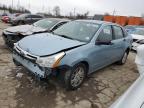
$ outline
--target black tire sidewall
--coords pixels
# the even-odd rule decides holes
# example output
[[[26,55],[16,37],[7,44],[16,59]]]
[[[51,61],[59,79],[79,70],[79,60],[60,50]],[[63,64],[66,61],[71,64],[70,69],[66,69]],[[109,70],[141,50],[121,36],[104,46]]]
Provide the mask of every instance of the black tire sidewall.
[[[120,61],[118,61],[118,64],[122,65],[126,63],[128,55],[128,52],[126,50],[122,57]],[[122,62],[124,55],[125,57],[125,52],[127,55],[125,62],[123,64],[123,60]]]
[[[125,64],[127,60],[128,54],[127,52],[124,53],[121,63],[122,61],[122,64]],[[125,55],[126,54],[127,54],[126,57],[125,61],[123,63],[123,59]]]
[[[18,25],[23,25],[24,23],[24,21],[20,21],[19,20]]]
[[[80,87],[81,86],[84,81],[86,76],[86,72],[87,70],[85,64],[81,63],[78,64],[74,66],[73,67],[71,71],[69,71],[65,72],[64,80],[65,84],[66,91],[67,90],[74,90]],[[81,83],[81,84],[77,85],[79,86],[73,87],[71,84],[71,79],[72,75],[76,68],[77,70],[78,67],[82,67],[84,70],[84,74],[85,74],[82,82]]]

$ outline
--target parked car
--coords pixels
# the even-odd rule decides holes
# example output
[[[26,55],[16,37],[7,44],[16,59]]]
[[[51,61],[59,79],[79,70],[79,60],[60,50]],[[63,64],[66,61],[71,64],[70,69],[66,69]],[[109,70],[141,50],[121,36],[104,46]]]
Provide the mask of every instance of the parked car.
[[[144,86],[143,88],[144,80],[144,75],[143,75],[139,77],[126,92],[112,104],[110,108],[144,108],[144,94],[143,96],[144,92]]]
[[[131,47],[132,39],[130,35],[128,35],[126,31],[119,25],[108,22],[99,21],[93,20],[77,20],[68,23],[53,31],[53,34],[47,33],[38,34],[29,36],[24,38],[15,44],[13,54],[13,60],[16,65],[25,67],[38,77],[44,78],[48,78],[49,75],[58,75],[67,90],[68,89],[73,90],[78,88],[83,82],[88,74],[92,73],[104,67],[116,62],[123,64],[125,63]]]
[[[51,32],[59,27],[64,24],[68,22],[70,20],[65,19],[51,18],[46,18],[48,19],[43,19],[36,22],[31,25],[22,25],[8,28],[3,31],[2,35],[6,45],[10,48],[13,48],[13,44],[23,38],[32,34],[42,33],[45,32]]]
[[[137,27],[132,25],[128,25],[124,27],[127,32],[130,33],[134,31],[135,31],[135,27]]]
[[[138,28],[144,28],[144,26],[131,25],[128,25],[123,28],[125,28],[127,32],[131,34],[132,33]]]
[[[9,22],[7,23],[11,23],[12,21],[13,20],[20,15],[22,14],[20,13],[13,13],[15,14],[11,14],[9,17]]]
[[[132,43],[132,50],[136,51],[138,46],[142,45],[143,43],[144,45],[144,39],[140,40],[139,40]]]
[[[2,16],[1,20],[3,21],[1,22],[8,23],[10,19],[10,17],[8,16]]]
[[[144,45],[140,45],[137,49],[137,54],[135,60],[136,66],[137,64],[137,69],[140,75],[136,81],[131,85],[125,93],[121,96],[112,104],[110,108],[144,108],[144,85],[143,87],[144,81]]]
[[[14,25],[18,25],[27,24],[31,24],[39,20],[43,19],[44,18],[40,15],[30,14],[24,14],[20,15],[17,17],[11,20],[11,24]]]
[[[20,13],[16,13],[14,14],[7,14],[4,16],[2,16],[1,20],[6,23],[10,23],[12,19],[13,19],[20,15]]]
[[[131,35],[132,35],[133,40],[132,49],[135,50],[136,50],[137,47],[141,44],[143,44],[144,36],[144,28],[138,28],[134,31],[133,31]]]

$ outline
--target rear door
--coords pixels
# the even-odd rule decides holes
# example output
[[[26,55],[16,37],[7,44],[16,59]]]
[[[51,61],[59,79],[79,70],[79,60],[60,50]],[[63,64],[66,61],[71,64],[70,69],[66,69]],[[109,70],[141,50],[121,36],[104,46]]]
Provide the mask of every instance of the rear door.
[[[119,26],[114,25],[112,26],[113,34],[113,38],[114,38],[112,42],[114,45],[113,49],[114,51],[115,53],[116,51],[115,56],[112,56],[113,61],[114,60],[117,59],[117,60],[121,59],[123,55],[125,50],[125,46],[126,40],[124,36],[124,33],[121,27]]]
[[[31,24],[31,15],[27,15],[25,18],[25,23],[27,24]]]

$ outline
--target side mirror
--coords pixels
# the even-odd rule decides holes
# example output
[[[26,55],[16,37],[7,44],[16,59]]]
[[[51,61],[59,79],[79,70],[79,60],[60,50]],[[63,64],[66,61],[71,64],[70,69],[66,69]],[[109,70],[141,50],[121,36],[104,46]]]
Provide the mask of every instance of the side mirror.
[[[96,41],[96,43],[94,44],[99,45],[112,45],[112,42],[110,41]]]

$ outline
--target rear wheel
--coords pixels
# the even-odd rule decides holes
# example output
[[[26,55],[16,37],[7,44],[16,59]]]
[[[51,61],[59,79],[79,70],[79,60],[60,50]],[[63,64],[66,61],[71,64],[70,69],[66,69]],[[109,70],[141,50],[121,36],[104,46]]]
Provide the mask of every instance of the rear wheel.
[[[71,69],[73,70],[69,71],[66,71],[62,77],[63,77],[64,85],[64,87],[68,90],[74,90],[80,87],[84,80],[85,80],[86,74],[86,70],[87,70],[85,65],[81,63],[80,63],[76,65]]]
[[[126,63],[128,55],[128,51],[126,51],[123,56],[121,60],[117,62],[119,63],[118,64],[122,65]]]

